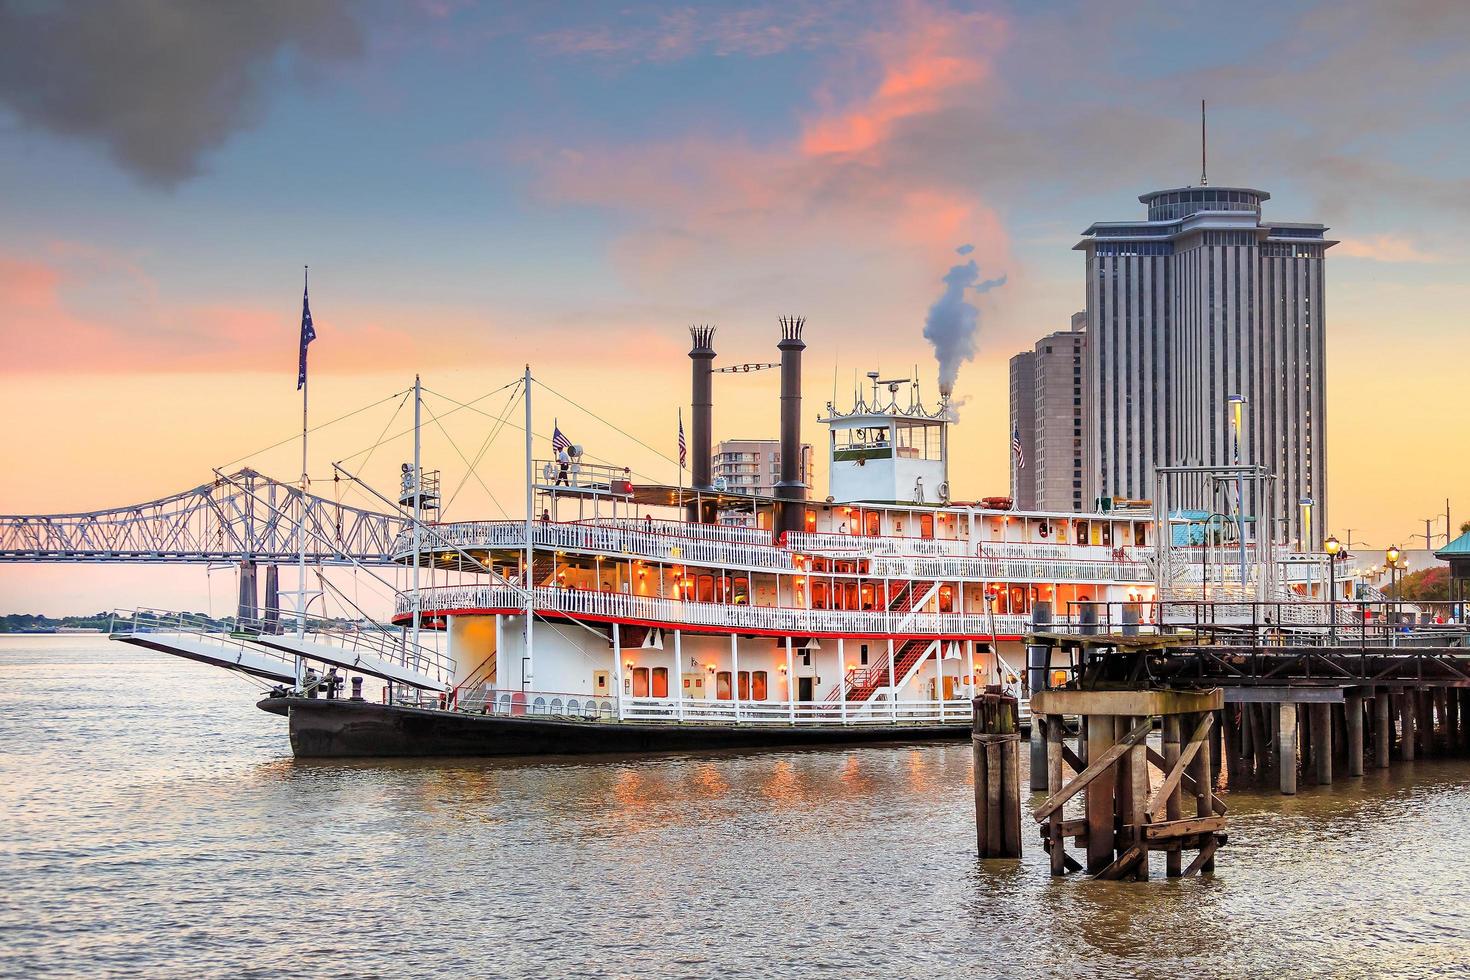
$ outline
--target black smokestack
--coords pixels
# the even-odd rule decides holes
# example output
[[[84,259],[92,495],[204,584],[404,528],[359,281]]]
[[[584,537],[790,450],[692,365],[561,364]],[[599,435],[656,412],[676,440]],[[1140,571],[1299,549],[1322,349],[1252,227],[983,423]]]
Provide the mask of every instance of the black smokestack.
[[[691,466],[692,488],[699,490],[711,490],[712,440],[712,364],[715,354],[711,344],[716,328],[712,325],[696,325],[690,327],[692,348],[689,354],[692,362],[692,459]],[[687,510],[689,521],[702,521],[699,506],[692,503]],[[711,506],[705,508],[707,513],[714,512]]]
[[[792,316],[780,318],[782,338],[778,346],[781,352],[780,430],[781,454],[780,479],[775,488],[779,512],[779,531],[802,531],[804,524],[804,502],[807,498],[808,488],[801,478],[801,355],[806,346],[801,336],[805,318]]]

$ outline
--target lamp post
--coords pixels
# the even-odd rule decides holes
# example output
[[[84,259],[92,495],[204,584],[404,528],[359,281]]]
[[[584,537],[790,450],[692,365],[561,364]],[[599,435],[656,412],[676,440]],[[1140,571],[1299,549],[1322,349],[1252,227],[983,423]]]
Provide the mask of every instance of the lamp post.
[[[1399,598],[1397,585],[1399,561],[1401,553],[1396,544],[1391,546],[1385,551],[1386,565],[1389,572],[1390,589],[1393,594],[1393,603],[1391,607],[1391,620],[1390,625],[1391,639],[1396,636],[1398,621]]]
[[[1329,615],[1330,619],[1329,634],[1330,645],[1336,645],[1336,582],[1335,565],[1343,546],[1334,535],[1328,538],[1323,546],[1329,558]]]

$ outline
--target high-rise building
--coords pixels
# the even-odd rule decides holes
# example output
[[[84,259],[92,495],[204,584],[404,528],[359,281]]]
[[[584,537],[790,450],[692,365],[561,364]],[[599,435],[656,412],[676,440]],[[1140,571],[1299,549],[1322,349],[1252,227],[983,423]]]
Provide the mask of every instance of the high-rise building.
[[[1093,478],[1097,496],[1153,497],[1156,465],[1228,465],[1237,460],[1264,465],[1275,475],[1274,538],[1300,541],[1307,521],[1301,501],[1310,500],[1313,539],[1326,527],[1324,253],[1331,244],[1324,225],[1263,220],[1261,210],[1270,194],[1249,188],[1197,186],[1142,194],[1147,220],[1094,223],[1075,247],[1086,254],[1088,325],[1089,426],[1094,447]],[[1229,490],[1198,479],[1178,504],[1216,512],[1229,505],[1215,495]],[[1245,398],[1244,426],[1238,454],[1232,429],[1231,397]],[[1263,522],[1267,513],[1260,500],[1248,499],[1246,512]]]
[[[716,444],[712,459],[712,474],[715,484],[736,493],[771,495],[780,479],[781,447],[778,439],[757,440],[725,440]],[[812,468],[813,450],[811,444],[803,443],[801,449],[800,480],[810,486],[812,482]]]
[[[1018,508],[1049,511],[1083,511],[1093,504],[1091,450],[1087,434],[1088,380],[1086,367],[1087,321],[1086,312],[1073,314],[1070,331],[1060,331],[1044,337],[1032,349],[1013,356],[1010,363],[1010,437],[1019,438],[1026,466],[1018,467],[1012,451],[1012,495]]]

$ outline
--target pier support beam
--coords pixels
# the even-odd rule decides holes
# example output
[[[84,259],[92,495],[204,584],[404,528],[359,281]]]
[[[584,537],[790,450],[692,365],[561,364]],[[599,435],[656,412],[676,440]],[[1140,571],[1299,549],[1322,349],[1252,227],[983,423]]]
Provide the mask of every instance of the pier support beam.
[[[1298,742],[1298,729],[1297,704],[1290,702],[1280,702],[1279,710],[1278,761],[1280,792],[1286,795],[1293,795],[1297,792]]]
[[[1364,770],[1364,700],[1361,694],[1351,694],[1346,697],[1344,709],[1346,728],[1346,772],[1349,777],[1362,777]]]
[[[1162,749],[1166,772],[1171,772],[1177,767],[1181,754],[1181,740],[1182,715],[1165,715],[1163,719]],[[1182,818],[1180,786],[1176,785],[1166,798],[1165,820],[1174,821]],[[1182,868],[1182,850],[1172,849],[1166,852],[1166,877],[1180,877]]]
[[[1392,715],[1391,696],[1387,688],[1377,688],[1374,697],[1375,722],[1374,727],[1375,755],[1375,768],[1389,768],[1391,757],[1392,729]]]
[[[262,612],[263,627],[262,632],[269,634],[279,633],[280,612],[279,591],[279,567],[275,564],[271,564],[266,567],[264,586],[264,596]]]
[[[1097,874],[1112,864],[1114,852],[1114,803],[1113,782],[1111,778],[1095,779],[1088,789],[1085,801],[1085,810],[1088,834],[1086,867],[1089,874]],[[1099,760],[1116,741],[1114,718],[1108,715],[1089,715],[1083,721],[1087,734],[1087,754],[1089,760]]]
[[[1021,857],[1018,703],[1014,697],[990,689],[973,700],[972,746],[978,853],[981,859]],[[1033,732],[1047,727],[1039,717],[1033,717]],[[1053,718],[1056,729],[1060,729],[1061,717]],[[1058,750],[1057,769],[1060,780],[1060,754]],[[1058,845],[1053,851],[1054,856],[1063,852]]]
[[[1400,748],[1403,761],[1414,761],[1416,754],[1416,718],[1414,693],[1409,690],[1398,695],[1400,714]]]
[[[1314,765],[1314,773],[1317,784],[1328,785],[1332,783],[1332,747],[1331,704],[1312,704],[1310,708],[1311,726],[1311,749]]]
[[[253,561],[241,561],[238,566],[238,583],[237,628],[241,628],[257,619],[257,589],[256,566]]]

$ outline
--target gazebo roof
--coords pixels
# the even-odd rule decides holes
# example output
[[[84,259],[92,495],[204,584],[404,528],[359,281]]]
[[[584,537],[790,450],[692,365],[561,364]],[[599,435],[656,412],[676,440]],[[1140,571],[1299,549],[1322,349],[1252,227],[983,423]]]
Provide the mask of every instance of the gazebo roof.
[[[1448,543],[1442,548],[1434,552],[1436,558],[1448,560],[1453,559],[1470,559],[1470,530]]]

